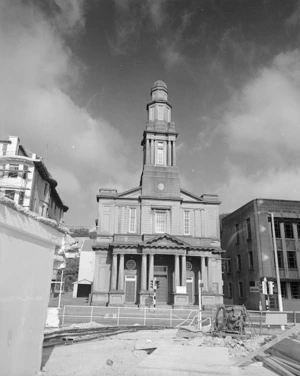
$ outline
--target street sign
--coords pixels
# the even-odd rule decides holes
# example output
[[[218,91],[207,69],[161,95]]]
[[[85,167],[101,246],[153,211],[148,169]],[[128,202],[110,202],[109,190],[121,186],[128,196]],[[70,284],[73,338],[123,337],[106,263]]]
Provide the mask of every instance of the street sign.
[[[257,286],[250,286],[250,293],[259,293],[259,287]]]

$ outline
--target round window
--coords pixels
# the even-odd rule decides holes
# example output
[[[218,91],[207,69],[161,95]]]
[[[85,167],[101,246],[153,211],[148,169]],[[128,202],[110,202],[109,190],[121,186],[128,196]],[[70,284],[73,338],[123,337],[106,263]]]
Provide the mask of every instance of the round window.
[[[186,263],[186,269],[187,271],[191,271],[192,269],[192,263],[188,261]]]
[[[130,270],[132,270],[136,268],[136,263],[135,261],[131,259],[132,260],[128,260],[126,263],[126,268]]]

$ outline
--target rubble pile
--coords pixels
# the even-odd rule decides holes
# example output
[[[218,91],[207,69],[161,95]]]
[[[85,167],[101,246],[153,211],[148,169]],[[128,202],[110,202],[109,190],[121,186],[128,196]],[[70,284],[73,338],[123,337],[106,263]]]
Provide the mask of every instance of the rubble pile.
[[[194,346],[217,347],[224,347],[228,348],[229,355],[230,359],[239,359],[245,357],[250,353],[260,348],[266,339],[264,337],[258,336],[254,337],[250,339],[244,339],[234,338],[229,335],[224,338],[206,335],[207,336],[195,336],[186,341],[185,345]]]

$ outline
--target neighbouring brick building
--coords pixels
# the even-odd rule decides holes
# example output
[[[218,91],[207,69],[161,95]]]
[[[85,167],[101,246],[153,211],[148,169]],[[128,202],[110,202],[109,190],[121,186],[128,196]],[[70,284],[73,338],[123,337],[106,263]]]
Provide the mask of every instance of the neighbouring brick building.
[[[180,179],[176,163],[176,144],[177,134],[174,122],[171,121],[171,106],[168,100],[168,93],[166,83],[157,80],[151,90],[151,101],[147,105],[147,122],[142,141],[143,153],[143,168],[139,187],[120,193],[113,189],[100,189],[97,198],[99,214],[96,239],[93,248],[96,254],[95,261],[95,271],[92,292],[92,304],[115,305],[134,304],[145,305],[145,299],[154,293],[150,283],[155,277],[159,282],[157,293],[157,304],[179,306],[198,304],[198,279],[203,280],[203,306],[209,306],[219,304],[223,302],[222,287],[220,235],[219,237],[219,196],[207,194],[200,196],[188,192],[180,187]]]
[[[249,309],[259,309],[260,301],[265,310],[265,296],[259,292],[259,282],[265,277],[270,281],[276,281],[275,256],[273,242],[271,222],[271,212],[274,216],[274,226],[278,257],[279,271],[284,310],[299,310],[300,302],[300,201],[296,201],[265,199],[255,199],[223,218],[221,235],[222,247],[226,252],[224,256],[226,260],[224,271],[224,295],[225,301],[231,301],[235,304],[243,304]],[[271,308],[277,308],[278,304],[277,294],[271,297]]]

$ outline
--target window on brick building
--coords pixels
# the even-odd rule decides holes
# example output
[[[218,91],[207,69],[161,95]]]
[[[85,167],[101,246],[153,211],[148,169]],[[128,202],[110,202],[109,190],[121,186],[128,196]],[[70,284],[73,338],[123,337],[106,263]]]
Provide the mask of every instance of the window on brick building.
[[[279,220],[275,218],[274,221],[274,225],[275,237],[277,238],[281,238],[280,228],[280,224]],[[272,238],[273,236],[273,231],[272,233]]]
[[[243,293],[243,283],[241,282],[238,283],[238,288],[239,298],[243,298],[244,294]]]
[[[282,269],[284,269],[284,264],[283,251],[279,251],[278,249],[277,253],[278,261],[278,267]]]
[[[281,290],[282,298],[283,298],[287,299],[288,295],[287,297],[287,289],[286,282],[280,282]]]
[[[251,222],[249,217],[247,220],[247,239],[251,239],[252,238],[251,229]]]
[[[287,251],[287,255],[288,267],[290,269],[297,269],[296,252],[294,251]]]
[[[231,259],[228,259],[227,262],[227,273],[230,274],[231,274],[232,269],[231,266]]]
[[[242,256],[238,255],[236,257],[237,271],[241,271],[242,269],[241,261],[241,257]]]
[[[236,224],[235,226],[236,238],[236,244],[239,244],[240,242],[239,226],[239,224]]]
[[[291,295],[292,299],[300,299],[300,283],[298,282],[290,282],[291,291]]]
[[[228,285],[228,298],[231,299],[232,297],[232,283],[229,282]]]
[[[253,254],[253,253],[254,252],[250,251],[249,250],[248,255],[249,269],[252,270],[254,269]]]
[[[288,238],[293,239],[294,237],[293,231],[293,227],[291,222],[285,222],[284,225],[285,238]]]

